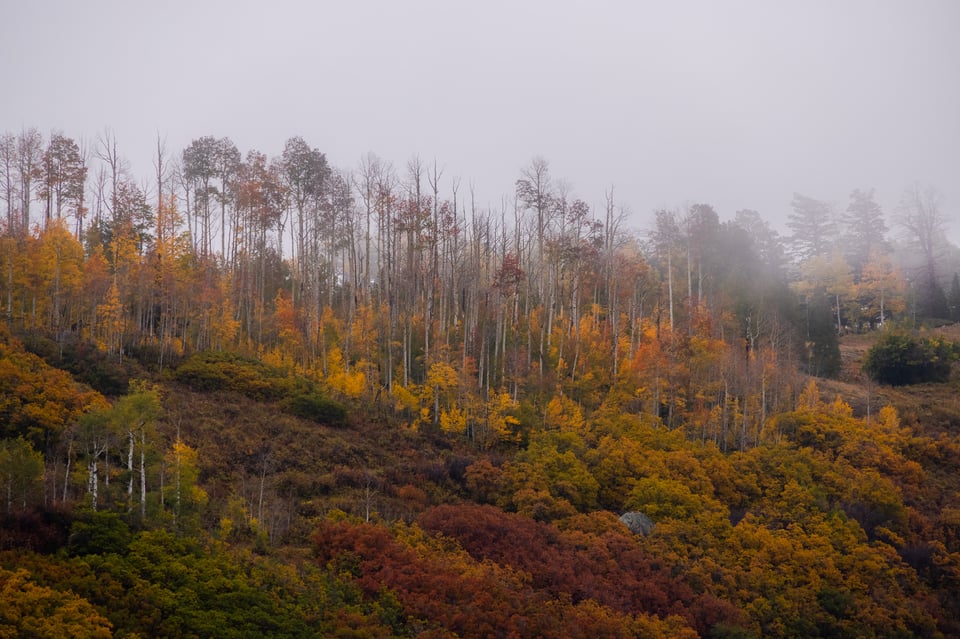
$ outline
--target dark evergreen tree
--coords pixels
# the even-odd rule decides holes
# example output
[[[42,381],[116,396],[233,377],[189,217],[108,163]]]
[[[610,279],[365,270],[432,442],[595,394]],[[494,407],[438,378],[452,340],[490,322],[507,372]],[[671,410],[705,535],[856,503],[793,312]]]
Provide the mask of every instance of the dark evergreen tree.
[[[733,223],[744,231],[750,238],[755,252],[771,276],[780,277],[783,273],[788,260],[783,239],[777,231],[771,227],[768,221],[763,219],[757,211],[746,209],[736,211],[735,219]]]
[[[808,300],[802,309],[805,335],[803,359],[805,372],[810,375],[829,378],[836,377],[841,369],[841,359],[835,321],[832,307],[828,298],[820,295]]]
[[[827,203],[799,194],[795,193],[791,204],[793,211],[788,217],[787,225],[791,231],[790,241],[792,250],[796,259],[801,262],[817,255],[826,255],[835,243],[835,236],[836,228],[830,207]]]
[[[844,242],[844,248],[847,260],[852,268],[855,281],[859,282],[864,265],[868,262],[871,251],[887,249],[888,245],[885,236],[888,229],[885,223],[883,213],[878,203],[874,199],[874,193],[873,189],[866,191],[855,189],[850,196],[850,203],[847,208],[846,219],[847,232]]]
[[[950,309],[948,303],[947,297],[939,281],[925,273],[919,284],[918,295],[918,310],[923,318],[940,319],[946,319],[950,317]]]

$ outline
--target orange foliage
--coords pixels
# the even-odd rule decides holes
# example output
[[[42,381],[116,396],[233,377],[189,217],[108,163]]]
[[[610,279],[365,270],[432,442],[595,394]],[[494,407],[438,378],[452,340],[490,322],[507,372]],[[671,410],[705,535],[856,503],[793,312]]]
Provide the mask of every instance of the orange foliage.
[[[66,427],[73,425],[82,413],[93,408],[105,408],[107,404],[101,395],[77,384],[66,372],[49,367],[38,357],[24,351],[19,343],[11,337],[4,326],[0,325],[0,420],[0,436],[7,437],[24,436],[39,450],[45,450]]]
[[[572,577],[572,566],[553,566],[550,572],[532,576],[520,567],[472,557],[444,539],[431,539],[417,529],[397,525],[394,533],[381,526],[340,522],[323,522],[314,538],[319,560],[341,575],[352,575],[369,598],[390,589],[402,603],[409,625],[430,636],[446,636],[451,633],[464,638],[497,636],[582,637],[619,637],[654,636],[656,632],[671,629],[680,637],[692,637],[696,634],[677,616],[659,619],[648,613],[636,614],[637,609],[620,611],[593,598],[593,592],[572,599],[562,584],[550,580]],[[660,608],[680,607],[663,594],[647,593],[647,601],[657,601]],[[524,520],[517,518],[518,527],[511,533],[521,533]]]

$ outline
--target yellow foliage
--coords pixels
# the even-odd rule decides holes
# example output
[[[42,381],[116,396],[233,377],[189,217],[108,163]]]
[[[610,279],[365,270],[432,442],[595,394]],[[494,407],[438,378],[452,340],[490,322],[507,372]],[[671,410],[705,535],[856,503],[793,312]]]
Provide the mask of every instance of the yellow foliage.
[[[465,413],[454,406],[447,410],[441,410],[440,417],[440,423],[441,427],[444,432],[461,434],[465,432],[467,422]]]
[[[419,401],[415,394],[401,384],[394,383],[391,393],[396,403],[395,410],[400,411],[404,410],[415,411],[419,408]]]
[[[853,410],[851,406],[845,402],[839,394],[830,406],[830,413],[838,417],[853,417]]]
[[[820,405],[820,396],[819,389],[815,381],[811,379],[801,393],[798,399],[798,410],[816,411]]]
[[[334,346],[328,350],[326,357],[326,369],[328,377],[333,377],[344,372],[343,356],[339,347]]]
[[[58,639],[62,637],[70,637],[96,639],[108,639],[112,636],[110,622],[104,617],[87,601],[69,591],[62,592],[38,585],[31,580],[28,572],[22,568],[12,572],[0,568],[0,637],[33,637],[39,639]]]
[[[272,367],[279,368],[284,367],[284,358],[282,353],[278,347],[274,347],[265,352],[261,358],[264,364]]]
[[[346,397],[355,398],[359,398],[365,390],[367,381],[365,372],[354,370],[344,375],[341,391]]]
[[[897,411],[895,407],[891,405],[886,405],[880,409],[877,419],[877,425],[879,429],[889,434],[897,433],[900,429],[900,419]]]
[[[427,377],[427,385],[435,388],[440,392],[447,391],[456,387],[458,383],[458,379],[457,372],[450,365],[445,362],[436,362],[430,366]]]
[[[302,351],[302,337],[299,325],[299,312],[289,294],[284,290],[278,290],[274,300],[275,308],[275,320],[281,344],[286,352],[294,356]]]
[[[512,426],[519,425],[519,420],[511,415],[507,414],[508,411],[515,410],[518,406],[518,402],[512,398],[506,390],[502,390],[498,392],[491,392],[489,400],[489,405],[491,413],[497,415],[502,421],[505,426]]]
[[[199,474],[198,455],[196,450],[178,438],[164,458],[171,469],[172,475],[172,485],[165,487],[165,492],[169,492],[169,498],[174,510],[174,514],[178,527],[195,526],[199,520],[199,511],[207,504],[208,498],[207,494],[198,484]]]
[[[236,341],[239,334],[240,326],[240,321],[235,316],[233,305],[227,296],[216,307],[212,329],[213,343],[218,347],[222,349],[229,349]]]
[[[694,639],[700,636],[688,623],[684,618],[678,615],[669,615],[662,619],[642,612],[635,618],[635,636],[644,639],[657,639],[668,636],[672,639]]]
[[[233,520],[227,516],[221,516],[219,524],[220,539],[228,539],[230,536],[234,528]]]
[[[582,411],[578,405],[567,397],[558,395],[553,397],[547,405],[545,416],[545,424],[548,429],[558,429],[562,432],[575,432],[579,433],[585,430],[586,424]]]
[[[867,263],[863,265],[860,281],[858,286],[859,302],[865,305],[872,316],[881,316],[885,320],[892,314],[902,312],[906,305],[906,301],[903,294],[908,285],[898,270],[892,264],[886,251],[878,250],[872,250]]]
[[[656,521],[666,517],[682,519],[693,517],[705,508],[705,499],[692,491],[688,486],[680,481],[654,476],[639,478],[630,493],[625,507],[631,510],[638,510],[645,513]]]
[[[346,397],[356,399],[362,395],[366,387],[367,376],[359,366],[348,372],[344,366],[342,353],[339,347],[334,346],[328,352],[326,358],[326,383],[334,390]]]
[[[97,318],[97,340],[100,347],[112,354],[118,352],[122,343],[123,327],[123,309],[120,299],[119,289],[115,280],[111,285],[103,304],[98,305],[96,312]]]

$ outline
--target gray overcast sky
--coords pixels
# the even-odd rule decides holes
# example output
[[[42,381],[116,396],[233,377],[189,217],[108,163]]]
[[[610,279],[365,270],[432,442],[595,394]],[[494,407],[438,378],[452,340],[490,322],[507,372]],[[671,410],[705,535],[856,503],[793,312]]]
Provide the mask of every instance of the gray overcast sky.
[[[939,187],[956,237],[960,221],[960,2],[953,0],[586,2],[559,0],[538,2],[502,1],[181,2],[0,0],[0,132],[36,125],[47,137],[53,128],[90,141],[109,126],[137,177],[148,178],[157,133],[177,156],[191,140],[204,135],[229,136],[245,154],[251,147],[276,156],[287,138],[300,134],[339,168],[353,168],[368,150],[402,168],[414,153],[462,179],[461,196],[474,184],[480,205],[497,206],[534,155],[548,159],[553,177],[568,180],[573,193],[599,210],[609,185],[632,212],[631,226],[649,227],[653,209],[707,201],[727,220],[740,208],[752,208],[781,225],[794,190],[844,208],[851,189],[873,187],[889,218],[904,186],[918,180]]]

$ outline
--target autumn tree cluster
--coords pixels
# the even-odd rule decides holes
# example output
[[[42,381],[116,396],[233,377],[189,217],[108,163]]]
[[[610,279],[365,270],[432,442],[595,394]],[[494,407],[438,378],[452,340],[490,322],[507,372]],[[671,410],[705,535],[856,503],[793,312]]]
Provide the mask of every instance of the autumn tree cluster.
[[[917,187],[907,192],[896,220],[918,247],[900,264],[891,262],[885,219],[871,192],[855,190],[845,214],[812,197],[794,196],[789,237],[782,237],[754,211],[740,211],[727,222],[707,203],[657,212],[650,233],[632,234],[611,189],[595,211],[539,158],[518,173],[515,191],[496,209],[481,206],[439,167],[414,158],[400,170],[370,153],[352,170],[334,168],[323,153],[298,136],[287,140],[279,157],[238,149],[229,138],[201,137],[176,154],[158,144],[151,179],[137,182],[109,131],[86,145],[54,133],[46,143],[36,129],[3,135],[0,162],[6,217],[0,249],[0,303],[14,332],[35,332],[65,348],[90,342],[115,359],[130,357],[160,369],[198,351],[233,351],[319,379],[340,397],[392,403],[408,414],[410,427],[431,424],[486,446],[517,437],[515,413],[518,403],[540,424],[546,423],[550,398],[560,394],[590,411],[612,397],[630,411],[656,415],[671,427],[684,424],[728,449],[752,445],[769,414],[790,407],[800,387],[794,371],[830,376],[839,373],[838,334],[898,321],[950,317],[943,289],[944,218],[935,192]],[[917,262],[925,274],[906,281],[902,273]]]

